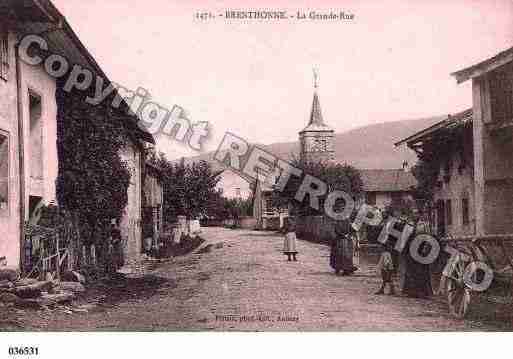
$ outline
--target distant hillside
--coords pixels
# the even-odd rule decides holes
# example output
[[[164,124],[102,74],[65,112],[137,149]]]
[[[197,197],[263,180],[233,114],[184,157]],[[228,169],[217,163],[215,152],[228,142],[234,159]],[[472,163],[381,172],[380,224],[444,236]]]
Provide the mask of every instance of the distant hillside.
[[[404,159],[412,166],[416,161],[416,157],[415,153],[404,146],[397,148],[394,147],[394,143],[402,139],[407,137],[420,130],[430,126],[437,122],[441,121],[444,117],[432,117],[423,119],[389,122],[365,126],[345,132],[336,134],[335,141],[335,157],[338,162],[345,162],[358,168],[373,169],[389,169],[400,168]],[[276,143],[268,145],[262,145],[262,147],[282,159],[289,159],[292,153],[298,154],[299,150],[299,142],[288,142],[286,143]],[[209,162],[214,162],[213,158],[214,152],[211,152],[198,156],[186,158],[186,162],[192,162],[201,160],[205,160]]]

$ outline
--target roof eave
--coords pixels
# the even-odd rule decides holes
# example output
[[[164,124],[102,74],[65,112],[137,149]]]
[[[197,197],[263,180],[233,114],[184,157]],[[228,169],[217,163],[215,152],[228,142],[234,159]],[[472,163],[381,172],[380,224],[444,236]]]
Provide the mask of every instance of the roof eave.
[[[461,70],[455,72],[450,74],[456,79],[458,84],[465,82],[470,79],[483,76],[487,73],[492,71],[508,63],[513,61],[513,47],[512,47],[492,57],[474,65]]]
[[[66,19],[50,0],[31,0],[38,6],[43,6],[40,1],[44,2],[53,16],[60,25],[61,28],[72,41],[77,48],[77,49],[85,58],[97,75],[101,77],[109,84],[111,81],[90,52],[82,42],[76,33]],[[149,133],[139,128],[134,132],[138,138],[148,143],[155,144],[155,138]],[[135,116],[129,116],[131,121],[133,121],[136,125],[140,120]],[[123,99],[124,104],[128,107],[128,103]]]
[[[405,143],[410,143],[413,141],[417,141],[421,139],[427,135],[431,134],[440,128],[442,128],[445,123],[446,123],[447,119],[441,120],[443,121],[438,122],[433,125],[414,134],[406,138],[395,143],[394,144],[395,147],[398,147]]]
[[[472,116],[472,108],[465,110],[460,112],[454,115],[450,115],[445,119],[404,139],[394,143],[395,148],[405,143],[410,147],[414,144],[446,128],[447,128],[455,123],[458,124],[458,123],[465,124],[467,116]]]

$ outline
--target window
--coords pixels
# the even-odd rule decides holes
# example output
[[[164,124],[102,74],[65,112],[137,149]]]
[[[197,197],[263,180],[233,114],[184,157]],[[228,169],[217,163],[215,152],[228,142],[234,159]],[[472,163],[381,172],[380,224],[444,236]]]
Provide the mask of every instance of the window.
[[[469,224],[470,220],[469,219],[469,202],[468,198],[463,198],[462,201],[462,221],[464,225]]]
[[[369,205],[375,206],[376,204],[376,193],[374,192],[367,192],[366,195],[366,203]]]
[[[41,180],[43,177],[43,157],[42,134],[42,102],[39,96],[30,91],[29,94],[29,106],[30,128],[30,145],[29,149],[30,153],[30,174],[31,178]]]
[[[9,139],[6,133],[0,131],[0,215],[4,215],[8,214],[9,194]]]
[[[451,199],[449,199],[447,200],[446,201],[445,207],[446,211],[446,221],[447,225],[452,225],[452,204]]]
[[[8,80],[9,66],[9,49],[8,36],[8,32],[6,27],[0,24],[0,78],[6,81]]]

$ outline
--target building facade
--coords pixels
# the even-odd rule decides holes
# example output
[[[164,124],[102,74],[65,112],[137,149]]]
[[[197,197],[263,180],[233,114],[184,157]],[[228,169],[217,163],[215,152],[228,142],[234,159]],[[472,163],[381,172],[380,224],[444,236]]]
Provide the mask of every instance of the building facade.
[[[513,47],[487,60],[453,74],[458,83],[472,80],[473,127],[474,187],[476,222],[476,235],[497,234],[513,234],[513,200],[513,155],[513,96]]]
[[[80,41],[58,9],[49,0],[15,2],[0,0],[0,16],[2,20],[0,27],[0,228],[3,232],[0,244],[0,257],[5,257],[8,267],[20,268],[24,257],[24,230],[26,222],[35,216],[40,205],[56,202],[56,184],[59,168],[59,161],[57,153],[57,118],[59,109],[56,99],[58,85],[56,77],[51,76],[43,64],[37,65],[29,65],[21,59],[17,48],[22,38],[27,34],[39,33],[49,44],[48,53],[62,56],[72,64],[79,65],[108,80],[101,69]],[[136,135],[126,137],[126,149],[120,155],[127,160],[132,171],[132,176],[129,192],[129,200],[122,223],[122,230],[126,238],[130,252],[139,253],[141,223],[141,174],[142,142],[154,140],[150,135],[140,136]],[[130,122],[132,128],[137,126]],[[135,133],[131,128],[130,133]]]
[[[478,236],[513,233],[513,201],[513,158],[512,154],[513,145],[513,47],[487,60],[453,74],[458,83],[472,80],[473,107],[448,118],[397,143],[396,145],[406,144],[418,154],[419,158],[432,167],[435,174],[433,183],[434,223],[437,235],[454,237],[465,235],[474,235]]]
[[[430,217],[433,232],[441,237],[448,236],[470,235],[475,234],[476,228],[474,185],[473,145],[472,122],[472,108],[460,113],[453,115],[429,128],[419,132],[403,141],[411,148],[416,150],[423,165],[430,169],[432,176],[431,184],[433,196]]]
[[[220,179],[216,187],[217,190],[220,190],[225,198],[246,200],[252,196],[252,185],[253,181],[251,179],[247,179],[229,169],[224,169],[220,175]]]

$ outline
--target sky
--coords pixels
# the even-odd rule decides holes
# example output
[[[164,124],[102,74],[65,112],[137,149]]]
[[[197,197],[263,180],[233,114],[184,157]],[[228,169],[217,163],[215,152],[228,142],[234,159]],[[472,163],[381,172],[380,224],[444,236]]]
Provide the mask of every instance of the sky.
[[[470,82],[458,85],[450,73],[474,64],[513,46],[513,2],[509,0],[478,1],[464,0],[318,1],[254,0],[183,1],[171,0],[53,0],[111,80],[133,89],[140,86],[149,90],[154,100],[170,108],[175,104],[183,107],[193,122],[206,121],[210,122],[212,136],[205,144],[204,150],[215,150],[227,130],[251,142],[265,144],[298,140],[298,132],[307,124],[313,94],[312,68],[317,67],[319,74],[319,95],[325,122],[339,132],[375,123],[450,114],[469,108],[472,102]],[[337,21],[291,20],[268,22],[217,19],[202,22],[193,16],[199,11],[264,9],[286,9],[289,13],[331,10],[354,14],[353,21]],[[175,141],[159,136],[157,146],[171,158],[198,154]]]

